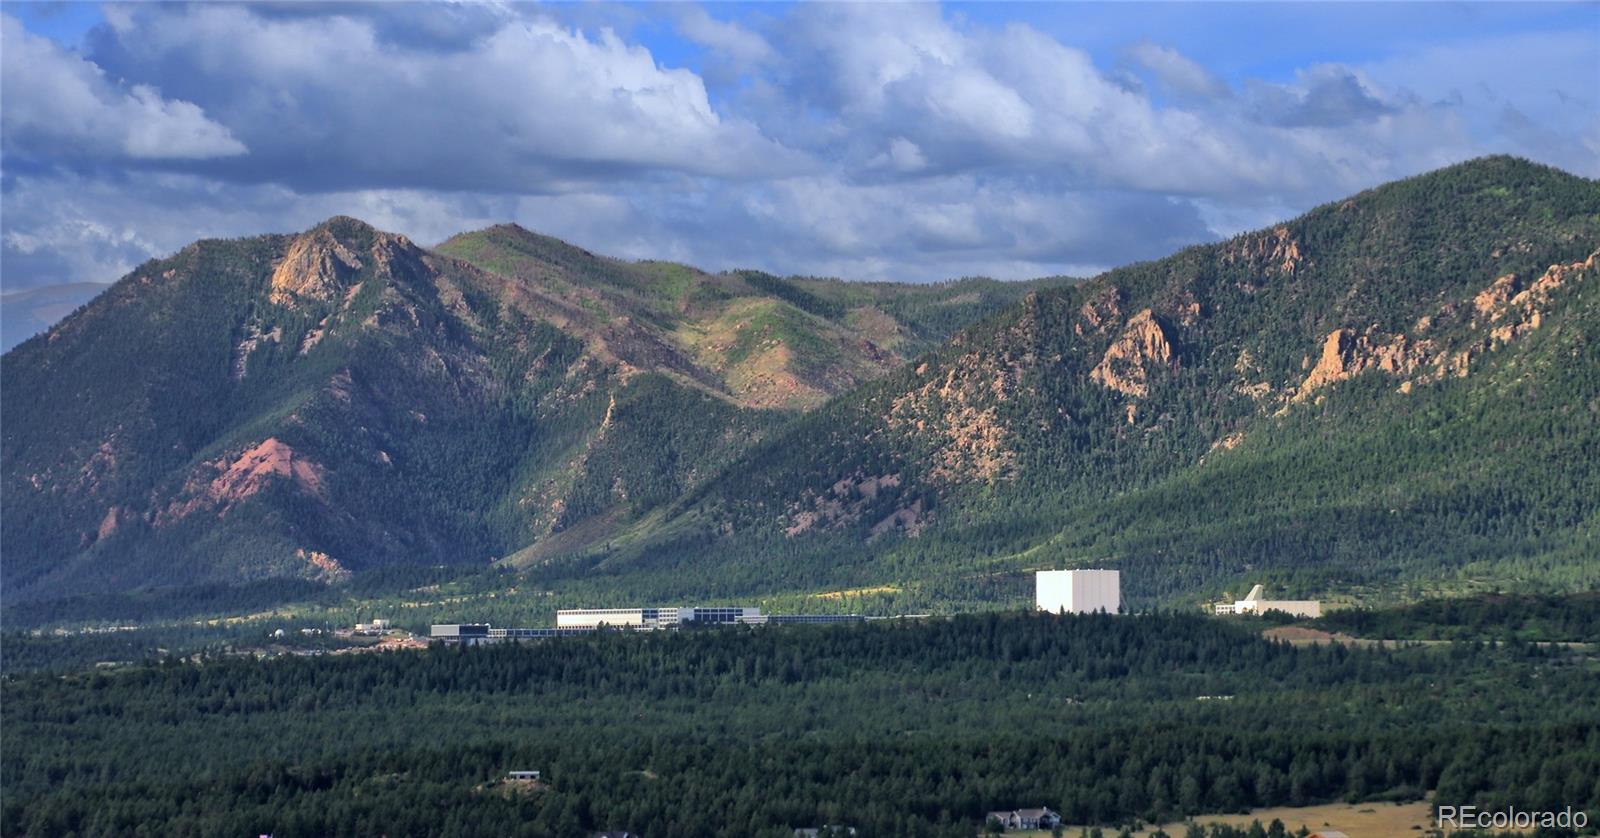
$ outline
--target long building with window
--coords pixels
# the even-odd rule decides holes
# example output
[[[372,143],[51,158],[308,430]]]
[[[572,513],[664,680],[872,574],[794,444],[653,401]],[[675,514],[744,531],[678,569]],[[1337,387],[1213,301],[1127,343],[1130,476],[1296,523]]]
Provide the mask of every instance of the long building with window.
[[[557,612],[557,628],[594,628],[605,626],[619,628],[652,629],[668,629],[691,623],[706,625],[759,624],[765,620],[759,608],[730,606],[694,607],[666,607],[590,609],[566,609]]]
[[[473,644],[511,640],[553,638],[586,634],[605,628],[638,631],[673,630],[688,626],[774,625],[847,623],[864,621],[862,615],[765,615],[756,607],[728,606],[568,609],[557,611],[556,628],[494,628],[487,624],[436,624],[431,627],[430,637],[448,642]]]

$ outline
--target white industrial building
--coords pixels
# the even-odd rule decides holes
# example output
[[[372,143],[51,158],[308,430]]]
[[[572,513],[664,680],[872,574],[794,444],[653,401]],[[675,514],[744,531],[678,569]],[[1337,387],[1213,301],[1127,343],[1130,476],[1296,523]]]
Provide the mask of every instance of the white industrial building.
[[[1120,572],[1116,570],[1094,569],[1042,571],[1036,572],[1036,606],[1040,610],[1052,613],[1064,612],[1077,614],[1099,612],[1116,614],[1121,606],[1120,589]]]
[[[1219,602],[1214,605],[1215,613],[1220,615],[1235,614],[1263,614],[1269,611],[1279,611],[1293,616],[1313,618],[1322,616],[1321,601],[1276,601],[1263,599],[1263,585],[1255,584],[1244,599],[1231,602]]]
[[[605,628],[635,631],[671,630],[690,625],[700,626],[818,624],[862,622],[865,618],[860,615],[819,614],[807,615],[766,615],[755,607],[721,606],[579,609],[558,610],[556,628],[494,628],[487,624],[432,624],[430,632],[432,637],[450,643],[478,644],[511,640],[538,639],[584,635]]]
[[[557,610],[557,627],[594,629],[603,626],[640,629],[670,629],[689,623],[716,625],[739,624],[758,624],[766,621],[758,607],[715,606],[711,607],[666,607]]]

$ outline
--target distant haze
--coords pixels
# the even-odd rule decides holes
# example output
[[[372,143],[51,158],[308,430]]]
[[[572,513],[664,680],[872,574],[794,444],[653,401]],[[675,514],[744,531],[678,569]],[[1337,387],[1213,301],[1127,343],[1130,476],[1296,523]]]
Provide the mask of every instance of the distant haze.
[[[43,331],[95,297],[108,286],[100,283],[69,283],[0,294],[0,352],[6,351],[30,337]]]

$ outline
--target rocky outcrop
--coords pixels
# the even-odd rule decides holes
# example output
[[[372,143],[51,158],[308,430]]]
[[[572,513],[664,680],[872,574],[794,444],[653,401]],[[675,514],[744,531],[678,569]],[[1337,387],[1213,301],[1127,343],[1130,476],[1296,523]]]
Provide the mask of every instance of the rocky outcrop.
[[[1478,316],[1490,319],[1498,319],[1503,313],[1512,296],[1518,290],[1519,278],[1515,273],[1498,277],[1489,286],[1474,297],[1472,302]]]
[[[1473,299],[1477,317],[1490,324],[1496,324],[1491,331],[1491,342],[1497,345],[1508,343],[1542,326],[1545,309],[1556,292],[1583,278],[1600,263],[1600,251],[1594,251],[1582,262],[1551,265],[1539,278],[1523,289],[1515,273],[1499,278],[1487,289]]]
[[[974,354],[960,359],[947,370],[945,375],[895,399],[889,412],[888,423],[892,429],[928,440],[932,449],[930,476],[942,483],[961,483],[982,480],[992,481],[1010,474],[1015,464],[1015,454],[1009,448],[1010,434],[1000,419],[995,402],[1008,399],[1015,379],[996,369],[988,369],[981,356]]]
[[[1527,284],[1518,274],[1502,274],[1470,299],[1470,310],[1463,304],[1447,304],[1416,321],[1413,334],[1382,335],[1371,329],[1361,335],[1348,328],[1335,329],[1324,340],[1319,357],[1290,400],[1304,401],[1329,385],[1374,368],[1403,380],[1398,389],[1410,393],[1416,386],[1468,375],[1476,358],[1513,342],[1542,327],[1554,294],[1587,277],[1600,263],[1600,251],[1594,252],[1585,261],[1552,265],[1536,280]],[[1441,323],[1457,325],[1457,332],[1451,337],[1433,336]]]
[[[97,529],[94,541],[102,541],[116,534],[122,526],[134,518],[132,511],[120,505],[114,505],[108,508]]]
[[[260,323],[252,323],[246,335],[235,348],[232,365],[232,378],[236,381],[242,380],[247,375],[249,358],[259,345],[265,342],[279,343],[282,339],[282,328],[276,325],[270,330],[263,330]]]
[[[1258,402],[1273,394],[1273,387],[1264,377],[1264,373],[1259,364],[1248,349],[1243,349],[1233,365],[1237,376],[1233,389],[1236,394],[1246,396]]]
[[[909,537],[919,536],[927,521],[923,500],[919,498],[907,506],[897,509],[870,528],[869,538],[876,538],[889,533],[900,533]]]
[[[1225,250],[1222,256],[1223,264],[1242,264],[1259,271],[1289,275],[1295,274],[1305,261],[1300,245],[1287,226],[1280,226],[1271,230],[1247,237]]]
[[[289,446],[274,438],[268,438],[232,460],[221,458],[208,462],[186,483],[180,500],[174,501],[158,514],[156,524],[161,525],[180,520],[201,509],[216,508],[219,515],[225,515],[230,508],[276,483],[286,481],[301,493],[326,501],[325,471],[319,464],[298,454]]]
[[[1329,384],[1349,378],[1365,367],[1364,360],[1356,350],[1357,340],[1351,330],[1341,328],[1330,333],[1324,341],[1320,357],[1296,392],[1295,399],[1302,400],[1308,397],[1315,391]]]
[[[784,531],[787,536],[794,537],[810,531],[832,529],[859,522],[867,507],[877,500],[881,493],[898,489],[901,485],[901,477],[897,474],[870,476],[858,474],[840,479],[819,495],[808,493],[787,513]],[[905,510],[896,510],[887,520],[874,526],[873,533],[877,535],[881,528],[894,528],[898,516],[914,508],[902,529],[919,531],[923,505],[919,500]]]
[[[1102,333],[1121,319],[1120,299],[1122,294],[1116,286],[1107,285],[1099,292],[1084,302],[1078,310],[1078,318],[1074,325],[1074,332],[1079,336]]]
[[[351,572],[335,559],[324,552],[312,550],[298,549],[294,552],[296,558],[306,562],[311,575],[328,582],[334,582],[346,580],[351,576]]]
[[[1023,301],[1023,313],[1016,322],[995,337],[992,344],[953,358],[941,370],[924,363],[916,367],[920,385],[894,399],[886,415],[889,429],[917,440],[928,453],[925,459],[929,477],[939,484],[993,482],[1014,477],[1017,461],[1012,431],[1001,417],[1000,405],[1019,397],[1025,399],[1033,395],[1026,384],[1027,374],[1039,361],[1039,312],[1037,298],[1032,294]],[[958,335],[951,345],[962,346],[965,337]]]
[[[1101,385],[1130,397],[1141,398],[1148,395],[1150,374],[1154,370],[1175,367],[1175,362],[1172,344],[1165,330],[1149,309],[1144,309],[1130,319],[1119,337],[1107,350],[1101,360],[1090,373],[1090,377]]]
[[[1340,328],[1330,333],[1324,340],[1320,356],[1292,397],[1292,401],[1304,401],[1328,385],[1354,377],[1369,369],[1377,369],[1395,376],[1408,376],[1439,356],[1438,348],[1432,340],[1414,339],[1402,334],[1383,336],[1373,331],[1359,335],[1350,329]]]
[[[273,303],[291,307],[300,300],[330,301],[344,294],[363,265],[362,260],[324,227],[299,236],[290,245],[284,256],[274,269],[270,282],[270,298]]]

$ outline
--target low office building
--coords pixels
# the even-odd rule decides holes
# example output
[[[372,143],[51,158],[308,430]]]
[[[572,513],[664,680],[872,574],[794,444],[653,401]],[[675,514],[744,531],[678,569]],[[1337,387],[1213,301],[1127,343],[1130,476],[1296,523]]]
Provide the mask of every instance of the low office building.
[[[448,643],[482,643],[490,638],[490,625],[485,622],[446,622],[446,624],[436,624],[429,628],[427,634],[436,640],[442,640]]]
[[[765,615],[754,621],[750,621],[750,624],[788,625],[797,624],[829,624],[863,622],[866,618],[860,615]]]
[[[584,609],[566,609],[557,611],[557,628],[595,628],[605,627],[653,630],[677,628],[684,624],[719,625],[754,623],[761,619],[760,608],[727,606],[711,607],[663,607]]]
[[[1120,572],[1116,570],[1092,569],[1076,570],[1042,571],[1036,572],[1036,608],[1051,613],[1071,613],[1078,614],[1100,612],[1117,614],[1121,605],[1120,592]]]
[[[638,629],[650,629],[673,628],[677,626],[682,608],[610,608],[606,609],[569,609],[557,611],[556,628],[593,630],[602,627]]]
[[[772,625],[860,622],[866,619],[860,615],[763,615],[759,608],[726,606],[616,609],[574,609],[558,611],[556,628],[494,628],[486,624],[437,624],[432,626],[431,637],[450,643],[470,644],[511,640],[540,639],[582,635],[605,629],[640,631],[674,630],[687,626]]]
[[[1263,614],[1269,611],[1278,611],[1294,616],[1311,618],[1320,617],[1322,613],[1321,601],[1282,601],[1264,600],[1263,595],[1263,585],[1255,584],[1245,599],[1228,602],[1219,602],[1214,605],[1214,612],[1220,615],[1243,614]]]
[[[570,609],[557,611],[557,627],[591,629],[606,627],[645,630],[675,629],[686,626],[756,625],[779,624],[858,622],[865,619],[859,615],[764,615],[758,607],[730,606],[695,606],[691,607],[659,607],[620,609]]]

